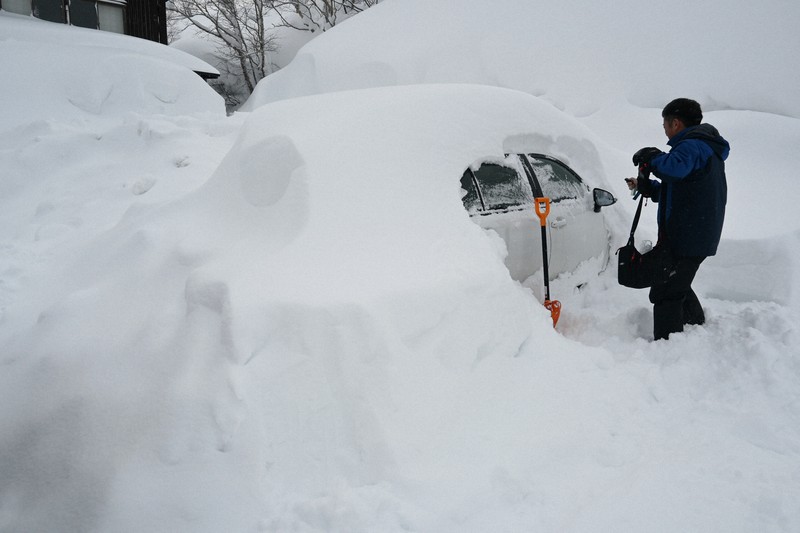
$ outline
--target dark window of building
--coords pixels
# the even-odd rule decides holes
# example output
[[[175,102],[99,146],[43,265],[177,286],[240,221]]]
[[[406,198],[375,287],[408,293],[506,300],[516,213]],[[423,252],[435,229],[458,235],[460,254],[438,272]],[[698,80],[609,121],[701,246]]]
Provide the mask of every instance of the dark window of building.
[[[69,20],[71,25],[87,28],[98,29],[98,20],[96,4],[94,1],[84,0],[69,0]]]
[[[164,44],[167,44],[166,22],[166,7],[165,0],[128,0],[126,8],[126,23],[127,29],[126,33],[133,36],[143,38]]]
[[[54,22],[65,23],[66,21],[66,14],[61,0],[33,0],[33,15],[43,20]]]

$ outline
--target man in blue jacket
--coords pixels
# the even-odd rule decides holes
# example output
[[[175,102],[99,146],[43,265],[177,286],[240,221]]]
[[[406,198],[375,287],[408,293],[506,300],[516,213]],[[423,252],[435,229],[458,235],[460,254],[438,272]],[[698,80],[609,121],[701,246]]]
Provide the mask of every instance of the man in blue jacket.
[[[684,324],[704,324],[705,315],[691,284],[700,265],[706,257],[715,255],[720,239],[724,218],[727,195],[727,187],[724,162],[728,157],[730,145],[713,126],[701,123],[703,118],[700,105],[694,100],[679,98],[669,103],[662,111],[663,125],[671,150],[667,153],[652,147],[639,149],[633,156],[634,165],[647,167],[658,180],[631,178],[627,180],[629,186],[658,203],[658,246],[665,246],[671,253],[673,265],[666,280],[654,283],[650,291],[650,300],[654,307],[654,340],[668,339],[670,333],[683,331]]]

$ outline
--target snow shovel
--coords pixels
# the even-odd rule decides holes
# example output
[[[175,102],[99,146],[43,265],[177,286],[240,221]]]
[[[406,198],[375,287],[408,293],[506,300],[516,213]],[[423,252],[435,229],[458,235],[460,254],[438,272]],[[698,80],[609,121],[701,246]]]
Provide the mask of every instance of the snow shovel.
[[[561,303],[557,300],[550,300],[547,244],[546,225],[546,220],[550,210],[550,199],[546,197],[536,197],[534,201],[536,208],[536,213],[540,220],[542,244],[543,268],[543,274],[545,290],[544,307],[550,311],[554,328],[559,320],[561,309]]]

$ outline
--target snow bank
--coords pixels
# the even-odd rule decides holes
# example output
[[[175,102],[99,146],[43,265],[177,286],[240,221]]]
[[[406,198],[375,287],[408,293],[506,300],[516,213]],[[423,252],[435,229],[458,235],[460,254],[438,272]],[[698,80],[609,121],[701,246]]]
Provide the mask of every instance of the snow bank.
[[[4,103],[0,108],[0,129],[5,130],[40,120],[86,120],[95,117],[115,117],[125,113],[186,115],[199,112],[218,114],[225,113],[222,99],[190,68],[199,66],[191,56],[151,42],[104,32],[81,29],[20,17],[5,15],[0,17],[0,71],[4,72]]]
[[[392,460],[394,439],[403,433],[384,418],[393,400],[383,392],[395,389],[394,365],[411,357],[417,364],[401,373],[434,365],[464,373],[487,357],[512,357],[529,336],[531,322],[551,330],[546,312],[507,275],[500,246],[470,221],[460,201],[459,177],[467,166],[485,155],[502,155],[505,142],[538,150],[553,138],[531,136],[531,123],[562,134],[579,147],[586,128],[564,122],[556,110],[523,93],[487,88],[450,86],[389,89],[297,100],[265,107],[249,117],[236,144],[204,187],[174,203],[131,208],[119,224],[56,271],[45,271],[39,290],[29,291],[3,314],[2,342],[9,394],[14,398],[1,415],[8,437],[2,469],[12,471],[16,483],[5,497],[15,503],[26,527],[47,529],[63,519],[61,510],[80,506],[69,527],[85,530],[100,515],[115,529],[130,522],[130,493],[145,506],[156,505],[144,525],[172,524],[178,507],[204,527],[214,529],[213,501],[227,498],[244,520],[255,520],[265,502],[251,506],[264,481],[262,470],[249,471],[248,464],[278,463],[269,479],[289,493],[306,494],[331,476],[362,483],[379,483]],[[199,495],[172,493],[162,511],[153,498],[162,499],[164,481],[171,486],[204,486]],[[51,393],[28,405],[24,391],[13,388],[32,379]],[[27,505],[40,505],[43,483],[57,487],[43,513],[26,514]],[[330,445],[344,455],[300,470],[302,456],[322,458]],[[328,415],[308,415],[302,404],[319,393]],[[30,448],[23,436],[41,432],[48,436]],[[69,458],[90,452],[91,459],[75,462]],[[319,431],[331,432],[333,441],[319,440]],[[99,485],[105,489],[87,495],[86,487]]]
[[[45,21],[32,17],[21,16],[0,11],[0,38],[17,41],[43,43],[60,46],[67,43],[71,45],[110,49],[158,59],[176,64],[193,71],[214,74],[220,74],[212,66],[197,57],[146,39],[137,38],[106,31],[101,31]]]
[[[584,116],[624,102],[647,108],[659,108],[678,95],[692,95],[708,109],[746,109],[800,117],[795,88],[800,85],[800,60],[794,52],[800,45],[795,25],[800,16],[799,4],[779,1],[735,6],[721,0],[699,4],[686,0],[668,3],[627,0],[612,5],[554,1],[530,3],[506,0],[493,3],[489,10],[484,3],[473,0],[460,3],[457,10],[447,1],[411,0],[388,0],[332,29],[306,45],[288,67],[262,81],[247,106],[247,110],[286,97],[364,87],[424,83],[480,83],[518,89],[541,97],[573,115]],[[763,53],[765,42],[783,43]]]

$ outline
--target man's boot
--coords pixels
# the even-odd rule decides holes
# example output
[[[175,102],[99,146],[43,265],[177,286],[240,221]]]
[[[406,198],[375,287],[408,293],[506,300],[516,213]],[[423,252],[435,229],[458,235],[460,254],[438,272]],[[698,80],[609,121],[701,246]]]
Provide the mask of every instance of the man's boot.
[[[682,332],[684,323],[683,316],[683,299],[678,300],[666,300],[655,304],[653,309],[654,325],[654,340],[668,339],[670,333]]]
[[[687,294],[683,306],[683,318],[684,324],[695,325],[702,325],[705,321],[704,311],[696,295],[692,289]]]

